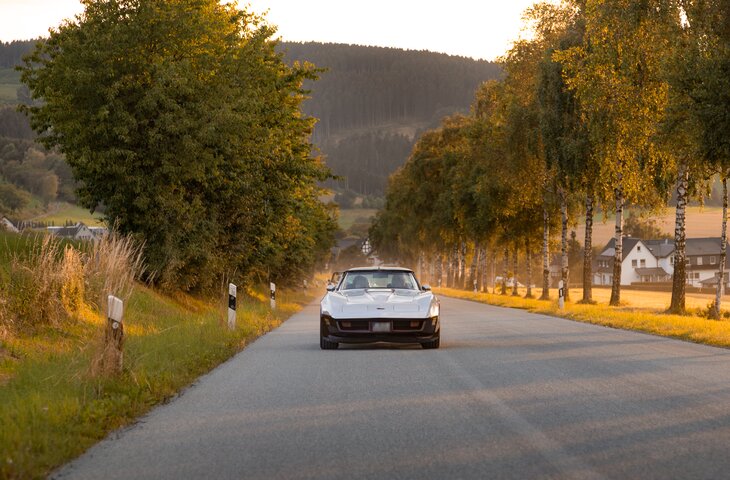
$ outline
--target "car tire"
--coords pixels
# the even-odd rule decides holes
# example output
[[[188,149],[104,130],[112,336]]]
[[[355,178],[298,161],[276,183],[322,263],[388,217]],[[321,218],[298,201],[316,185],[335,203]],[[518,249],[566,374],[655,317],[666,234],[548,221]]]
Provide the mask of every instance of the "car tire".
[[[326,339],[324,334],[325,328],[321,322],[320,331],[320,348],[323,350],[333,350],[338,349],[340,343],[332,342]]]
[[[434,340],[427,342],[421,344],[422,348],[425,349],[438,349],[440,346],[440,334]]]
[[[333,350],[338,349],[339,345],[339,343],[329,341],[322,336],[320,336],[320,348],[323,350]]]

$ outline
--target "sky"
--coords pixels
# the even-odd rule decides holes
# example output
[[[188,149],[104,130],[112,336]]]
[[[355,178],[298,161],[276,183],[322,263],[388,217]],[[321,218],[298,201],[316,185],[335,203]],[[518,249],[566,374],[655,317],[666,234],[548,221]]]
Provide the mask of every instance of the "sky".
[[[316,41],[381,46],[433,51],[482,59],[492,60],[504,53],[521,32],[521,14],[536,0],[249,0],[240,4],[250,3],[253,11],[261,13],[268,10],[268,22],[277,26],[279,36],[285,41]],[[55,27],[63,20],[81,12],[82,8],[78,0],[0,0],[0,40],[7,41],[33,38],[46,35],[50,27]]]

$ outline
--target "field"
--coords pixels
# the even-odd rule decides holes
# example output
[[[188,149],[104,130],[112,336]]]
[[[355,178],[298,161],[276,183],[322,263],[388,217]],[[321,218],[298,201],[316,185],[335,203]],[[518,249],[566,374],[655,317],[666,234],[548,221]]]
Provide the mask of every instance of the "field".
[[[73,223],[82,222],[89,226],[103,226],[102,215],[97,212],[92,215],[89,211],[79,206],[67,203],[58,203],[52,205],[48,212],[33,218],[32,220],[46,222],[58,226],[63,226],[68,221]]]
[[[686,231],[687,237],[720,237],[722,214],[722,209],[717,207],[688,207],[686,215]],[[593,246],[603,246],[614,236],[615,226],[613,216],[608,216],[605,221],[601,213],[594,218],[593,233]],[[657,221],[657,225],[664,232],[673,236],[675,225],[675,209],[667,208],[661,213],[650,217]],[[585,232],[584,218],[582,216],[574,228],[579,242],[583,243]]]
[[[6,68],[2,68],[0,71],[0,104],[17,104],[17,90],[20,86],[20,72],[15,71],[14,69]]]
[[[341,209],[339,212],[339,225],[342,230],[347,230],[357,223],[365,223],[369,224],[377,212],[379,210],[373,209]]]

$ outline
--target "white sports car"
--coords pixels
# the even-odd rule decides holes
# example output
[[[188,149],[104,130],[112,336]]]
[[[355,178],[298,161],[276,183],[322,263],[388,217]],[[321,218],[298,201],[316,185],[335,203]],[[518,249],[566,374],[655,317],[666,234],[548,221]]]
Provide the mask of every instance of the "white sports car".
[[[337,349],[340,343],[369,343],[378,342],[401,343],[420,343],[423,348],[440,348],[440,303],[428,285],[419,285],[411,269],[387,267],[352,268],[344,272],[337,284],[330,284],[320,306],[320,348],[325,349]]]

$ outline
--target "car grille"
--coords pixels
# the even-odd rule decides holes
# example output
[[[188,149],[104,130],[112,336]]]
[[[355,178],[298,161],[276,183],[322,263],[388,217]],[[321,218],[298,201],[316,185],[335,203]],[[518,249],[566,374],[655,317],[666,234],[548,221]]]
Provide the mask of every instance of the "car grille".
[[[367,332],[371,331],[371,322],[391,322],[392,326],[392,332],[411,332],[422,331],[424,319],[401,319],[397,320],[379,319],[368,319],[366,320],[338,320],[338,326],[341,331],[363,332]]]

